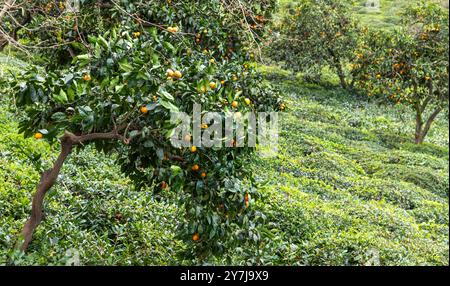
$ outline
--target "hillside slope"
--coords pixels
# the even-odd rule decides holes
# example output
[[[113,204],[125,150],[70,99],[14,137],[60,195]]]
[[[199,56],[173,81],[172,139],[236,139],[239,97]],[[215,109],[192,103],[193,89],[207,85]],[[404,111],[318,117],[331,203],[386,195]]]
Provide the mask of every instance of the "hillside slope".
[[[323,87],[305,84],[297,80],[280,75],[268,74],[279,83],[289,107],[281,119],[280,150],[276,158],[258,158],[248,167],[253,169],[264,198],[254,205],[266,218],[264,224],[269,231],[263,235],[269,243],[260,249],[260,258],[256,263],[254,249],[233,249],[231,261],[218,257],[209,261],[216,264],[337,265],[448,265],[449,209],[448,137],[449,127],[444,114],[439,118],[426,144],[419,146],[412,144],[413,119],[408,111],[399,107],[383,107],[358,98],[333,86]],[[73,156],[65,166],[58,184],[50,193],[46,205],[46,219],[38,229],[28,255],[24,256],[12,251],[18,233],[29,212],[31,196],[38,180],[38,170],[49,166],[57,154],[58,146],[50,147],[47,143],[24,138],[17,134],[17,113],[7,108],[11,100],[3,94],[0,112],[0,264],[64,264],[76,254],[81,264],[122,265],[155,265],[196,264],[200,261],[186,261],[180,258],[186,246],[175,238],[175,229],[180,213],[173,203],[170,194],[155,198],[147,192],[138,192],[114,165],[114,157],[97,153],[89,148]]]
[[[448,265],[449,182],[448,163],[448,122],[443,114],[435,127],[428,143],[418,147],[412,143],[414,121],[409,112],[401,107],[380,107],[335,88],[327,88],[285,81],[284,93],[291,107],[283,117],[280,154],[276,159],[265,159],[256,164],[255,172],[266,185],[262,190],[269,203],[262,203],[261,207],[281,232],[284,238],[295,245],[290,262],[308,265],[346,265],[350,264],[413,265],[431,264]]]

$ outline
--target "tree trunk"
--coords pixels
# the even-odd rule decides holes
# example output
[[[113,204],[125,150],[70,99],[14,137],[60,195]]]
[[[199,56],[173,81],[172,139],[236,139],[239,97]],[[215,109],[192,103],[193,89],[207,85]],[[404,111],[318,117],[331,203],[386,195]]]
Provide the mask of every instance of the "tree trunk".
[[[425,123],[423,120],[423,115],[424,109],[419,106],[415,106],[416,112],[416,122],[415,143],[418,144],[422,144],[424,141],[434,121],[439,114],[443,109],[440,107],[436,108],[427,120]]]
[[[340,63],[336,63],[336,67],[338,76],[340,81],[340,84],[343,89],[347,89],[348,87],[345,76],[344,72]]]
[[[416,121],[415,138],[415,142],[416,144],[420,144],[423,143],[424,137],[423,139],[422,132],[423,126],[422,111],[421,107],[418,105],[417,104],[415,108],[416,112]]]
[[[328,62],[332,65],[331,66],[335,68],[340,81],[340,84],[343,89],[347,89],[348,87],[348,83],[347,85],[345,74],[343,69],[342,66],[340,58],[337,56],[331,48],[328,48],[328,52],[331,57],[331,60]]]
[[[88,141],[115,139],[122,140],[127,144],[129,143],[123,136],[118,133],[121,130],[126,129],[126,124],[108,133],[95,133],[78,136],[68,132],[61,138],[61,151],[53,167],[42,174],[35,194],[33,198],[32,205],[31,215],[23,227],[21,234],[21,238],[17,244],[17,248],[25,252],[32,239],[33,233],[40,223],[43,216],[43,203],[46,194],[55,183],[65,161],[70,154],[74,146],[81,144]]]
[[[43,213],[43,203],[45,195],[51,187],[55,184],[56,180],[65,161],[70,154],[73,148],[73,144],[66,135],[61,139],[61,152],[59,156],[52,169],[47,170],[41,175],[41,179],[36,192],[33,199],[32,204],[31,216],[25,224],[21,233],[23,241],[20,242],[20,250],[25,251],[31,241],[34,231],[40,223],[42,219]]]

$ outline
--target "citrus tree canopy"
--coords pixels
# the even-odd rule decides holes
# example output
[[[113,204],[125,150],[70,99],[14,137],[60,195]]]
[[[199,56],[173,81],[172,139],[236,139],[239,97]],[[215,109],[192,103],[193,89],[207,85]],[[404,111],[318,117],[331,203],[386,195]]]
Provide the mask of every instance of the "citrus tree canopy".
[[[276,1],[194,1],[190,0],[170,1],[164,0],[152,1],[125,0],[121,1],[82,1],[78,11],[69,10],[62,4],[55,5],[55,1],[33,1],[32,5],[41,11],[30,24],[28,28],[39,28],[28,44],[19,44],[19,48],[27,49],[33,45],[37,63],[26,68],[12,83],[17,105],[25,111],[25,116],[20,125],[20,130],[26,135],[53,143],[61,141],[61,153],[53,168],[43,173],[33,204],[32,216],[24,228],[22,249],[26,248],[33,232],[42,218],[42,200],[49,188],[54,184],[62,164],[74,147],[81,148],[92,142],[98,150],[108,153],[115,151],[122,171],[134,181],[137,188],[151,188],[155,192],[175,192],[180,207],[186,208],[185,217],[180,219],[179,236],[190,241],[197,255],[224,250],[226,244],[247,238],[258,240],[258,233],[252,218],[251,203],[259,196],[246,178],[251,178],[244,165],[253,148],[203,148],[199,145],[188,148],[174,148],[170,142],[175,126],[170,120],[171,112],[183,111],[191,115],[194,104],[201,104],[203,110],[223,112],[272,111],[285,107],[277,95],[255,70],[252,63],[257,51],[253,48],[262,35]],[[202,130],[208,129],[207,121],[202,123]],[[182,138],[192,143],[192,135]]]
[[[357,80],[358,86],[368,91],[369,96],[380,98],[396,104],[406,104],[411,106],[416,114],[416,126],[415,139],[416,143],[422,143],[429,131],[437,115],[448,106],[449,46],[448,12],[437,3],[423,2],[408,9],[403,16],[403,27],[391,32],[381,31],[371,31],[366,38],[365,44],[357,54],[357,60],[353,66],[353,75]]]
[[[345,67],[347,63],[354,58],[354,52],[358,44],[358,38],[364,31],[359,26],[352,14],[352,10],[351,1],[315,0],[302,0],[291,7],[278,28],[280,35],[273,43],[270,53],[274,59],[281,61],[289,68],[295,71],[306,72],[307,74],[320,75],[321,69],[326,66],[335,71],[339,78],[342,87],[347,88],[352,85]]]

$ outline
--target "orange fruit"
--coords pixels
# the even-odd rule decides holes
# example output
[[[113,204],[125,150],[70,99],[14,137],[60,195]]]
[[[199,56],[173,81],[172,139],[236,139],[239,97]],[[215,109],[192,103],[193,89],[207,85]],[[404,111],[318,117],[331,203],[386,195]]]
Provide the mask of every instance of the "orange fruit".
[[[216,83],[214,82],[210,82],[209,86],[210,86],[211,89],[215,89],[216,87]]]
[[[198,171],[200,169],[199,165],[196,164],[192,166],[192,170],[194,171]]]
[[[182,78],[183,75],[182,74],[180,71],[175,71],[173,76],[178,79]]]
[[[85,74],[83,77],[83,80],[86,81],[90,81],[91,80],[91,76],[89,74]]]
[[[174,77],[175,72],[171,69],[168,69],[166,72],[166,76],[170,77]]]
[[[206,178],[207,174],[204,172],[202,173],[201,174],[201,178],[204,178],[202,179]]]
[[[38,132],[36,133],[35,133],[34,137],[37,141],[38,140],[43,138],[43,134],[39,132]]]
[[[224,85],[225,84],[225,80],[222,80],[221,83],[221,85]]]
[[[195,242],[199,240],[199,236],[198,233],[195,233],[192,238],[193,241]]]
[[[176,33],[180,30],[179,29],[178,27],[168,27],[167,30],[168,32],[172,33]]]
[[[197,147],[196,146],[192,146],[191,148],[191,152],[194,153],[197,151]]]
[[[140,109],[140,112],[143,114],[147,114],[148,112],[148,108],[146,106],[142,106]]]
[[[239,104],[238,103],[237,101],[233,101],[232,103],[232,107],[235,108],[237,108]]]

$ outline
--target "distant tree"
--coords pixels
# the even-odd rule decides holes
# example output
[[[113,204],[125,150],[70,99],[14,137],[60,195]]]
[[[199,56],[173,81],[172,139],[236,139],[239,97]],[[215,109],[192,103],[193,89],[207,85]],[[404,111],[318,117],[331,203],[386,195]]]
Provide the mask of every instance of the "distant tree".
[[[358,38],[363,31],[358,25],[356,20],[353,18],[351,1],[339,0],[301,0],[289,9],[289,13],[283,18],[281,23],[278,28],[280,36],[272,41],[269,52],[273,59],[279,61],[283,62],[286,67],[295,71],[310,73],[314,76],[319,76],[323,67],[327,66],[334,70],[339,78],[340,84],[343,88],[347,88],[352,87],[353,83],[345,66],[354,59],[354,53],[358,44]]]
[[[357,79],[357,85],[361,88],[367,90],[369,95],[399,104],[407,104],[414,109],[416,116],[415,142],[418,144],[423,143],[434,121],[441,111],[448,107],[449,99],[448,83],[449,77],[449,23],[448,12],[440,4],[431,2],[422,2],[411,7],[404,13],[402,22],[403,26],[393,32],[385,31],[372,31],[367,35],[365,44],[357,53],[357,60],[353,66],[353,77]]]

